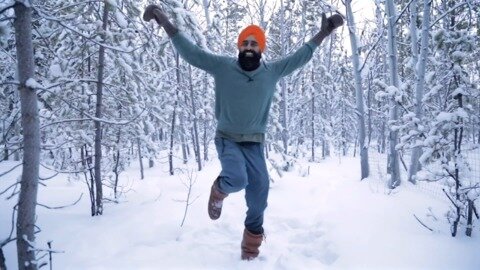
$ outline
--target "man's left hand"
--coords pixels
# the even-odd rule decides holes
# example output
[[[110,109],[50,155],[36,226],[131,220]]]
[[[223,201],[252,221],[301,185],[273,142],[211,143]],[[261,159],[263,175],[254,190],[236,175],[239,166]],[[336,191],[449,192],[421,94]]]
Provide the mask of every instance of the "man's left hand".
[[[344,21],[341,15],[337,14],[335,14],[327,18],[325,14],[326,13],[322,13],[322,18],[321,31],[328,35],[334,30],[339,27],[343,25]]]

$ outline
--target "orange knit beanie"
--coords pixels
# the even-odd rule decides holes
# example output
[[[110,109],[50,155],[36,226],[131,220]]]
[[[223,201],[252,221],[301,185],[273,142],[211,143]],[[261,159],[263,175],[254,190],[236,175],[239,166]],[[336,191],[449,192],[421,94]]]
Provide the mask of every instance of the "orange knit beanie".
[[[250,25],[243,29],[239,35],[237,43],[238,48],[240,48],[242,44],[242,43],[248,36],[253,35],[257,41],[259,45],[259,46],[262,53],[265,49],[266,45],[266,39],[265,34],[263,29],[256,25]]]

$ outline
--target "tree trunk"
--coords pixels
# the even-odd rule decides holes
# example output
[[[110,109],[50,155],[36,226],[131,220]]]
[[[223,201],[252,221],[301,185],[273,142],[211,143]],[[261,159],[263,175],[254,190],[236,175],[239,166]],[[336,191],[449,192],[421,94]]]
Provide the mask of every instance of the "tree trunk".
[[[418,51],[417,22],[418,13],[417,8],[418,4],[418,0],[412,0],[412,1],[409,6],[410,14],[410,24],[409,22],[410,32],[411,43],[412,63],[414,74],[417,70],[416,67],[418,60]],[[425,19],[424,22],[425,24]]]
[[[420,75],[417,73],[421,70],[417,70],[418,65],[421,64],[418,60],[418,55],[417,20],[418,14],[417,12],[418,0],[412,0],[409,7],[410,13],[410,21],[409,25],[410,29],[411,44],[412,60],[412,65],[413,73],[416,79],[416,102],[415,106],[416,110],[416,117],[420,120],[421,106],[422,102],[419,98],[419,83],[423,84],[423,80],[420,82]],[[408,173],[408,181],[414,184],[417,182],[414,177],[418,171],[420,167],[419,160],[421,153],[421,147],[414,147],[412,150],[410,165]],[[424,34],[422,30],[422,42],[423,40]],[[425,18],[423,22],[425,25]],[[430,14],[424,14],[428,16]]]
[[[207,37],[206,42],[207,42],[207,46],[210,47],[211,45],[211,36],[213,32],[211,28],[211,18],[210,14],[209,9],[211,2],[210,0],[202,0],[203,10],[204,8],[204,13],[206,21],[207,32],[206,33]],[[206,72],[204,72],[204,80],[203,80],[205,91],[207,88],[208,80]],[[204,150],[204,157],[206,161],[208,159],[206,154],[205,147]],[[190,79],[191,77],[191,66],[190,68]],[[193,99],[192,101],[192,105],[194,103]],[[195,112],[194,114],[194,118],[196,116]],[[200,152],[198,152],[198,153],[200,157]],[[197,130],[196,127],[195,130]],[[205,135],[204,138],[205,140]],[[201,163],[200,166],[201,168]]]
[[[388,21],[388,50],[389,56],[390,78],[390,84],[399,89],[399,82],[397,64],[397,53],[395,35],[396,35],[395,24],[396,18],[397,20],[396,12],[393,0],[386,0],[386,6]],[[392,189],[400,185],[401,181],[399,173],[399,159],[398,152],[396,149],[398,138],[398,131],[390,130],[389,133],[389,149],[387,173],[390,175],[388,186]],[[398,107],[394,97],[392,97],[390,104],[391,107],[390,112],[390,121],[398,121]]]
[[[119,169],[120,155],[120,151],[121,150],[117,149],[115,160],[115,165],[114,170],[113,170],[115,175],[114,186],[114,198],[117,199],[117,191],[119,179]]]
[[[171,127],[170,140],[169,161],[169,169],[170,175],[174,175],[173,158],[174,137],[175,128],[176,116],[176,109],[178,105],[178,96],[180,84],[179,57],[178,53],[175,55],[176,59],[176,68],[177,68],[176,72],[177,80],[176,99],[174,103],[174,107],[173,109]]]
[[[114,153],[114,157],[115,165],[113,171],[115,175],[114,185],[113,190],[114,188],[114,198],[117,199],[117,191],[119,179],[119,173],[120,175],[119,169],[120,159],[120,155],[121,153],[120,148],[121,134],[122,128],[118,128],[117,134],[117,138],[115,144],[116,149],[117,147],[116,156]],[[119,119],[121,119],[122,115],[122,108],[120,105],[116,107],[119,113]]]
[[[207,0],[202,0],[202,5],[203,3],[204,10],[207,26],[207,28],[210,28],[211,22],[210,16],[209,14],[209,10],[208,8],[210,4],[209,2],[211,1]]]
[[[96,202],[96,208],[95,215],[103,215],[103,196],[102,177],[101,173],[102,151],[101,145],[102,139],[102,125],[100,121],[95,121],[95,140],[94,144],[95,152],[94,174],[95,178],[96,196],[95,200]],[[100,44],[99,55],[97,91],[96,109],[95,116],[97,119],[101,119],[103,115],[102,108],[103,110],[103,79],[105,63],[105,47]],[[104,1],[104,6],[102,22],[102,28],[103,32],[101,34],[103,42],[106,38],[106,32],[107,28],[109,11],[108,2]]]
[[[473,201],[468,199],[467,202],[467,224],[466,235],[470,237],[471,237],[472,233],[473,223],[473,209],[474,203]]]
[[[367,100],[367,129],[368,133],[367,138],[367,145],[371,146],[370,145],[371,143],[372,131],[373,131],[372,126],[372,109],[371,111],[372,103],[371,101],[372,97],[372,89],[371,85],[372,81],[371,72],[369,72],[368,77],[368,81]]]
[[[6,267],[5,259],[2,248],[0,246],[0,270],[4,270],[8,269]]]
[[[360,149],[361,173],[361,179],[367,178],[369,176],[368,149],[365,143],[366,134],[365,129],[363,93],[362,88],[362,84],[360,71],[359,56],[359,51],[358,46],[354,19],[352,10],[351,5],[351,0],[347,0],[345,1],[347,17],[347,22],[349,30],[350,41],[352,50],[352,58],[354,70],[356,97],[357,112],[358,116],[359,134],[358,141]]]
[[[189,155],[190,155],[186,137],[185,135],[186,133],[184,118],[184,112],[182,109],[179,113],[179,118],[180,124],[179,129],[180,127],[180,137],[182,149],[183,163],[183,164],[187,164]]]
[[[204,121],[203,138],[203,146],[204,160],[207,161],[209,160],[208,155],[208,144],[207,133],[207,129],[209,121],[207,120]]]
[[[188,150],[189,152],[188,147],[185,136],[186,132],[184,121],[184,114],[185,116],[184,110],[180,110],[179,113],[179,117],[180,127],[179,125],[180,131],[180,137],[182,149],[183,163],[185,165],[188,161],[188,157],[189,155]],[[177,70],[176,68],[177,82],[178,87],[177,90],[177,100],[179,97],[180,92],[179,87],[181,87],[181,82],[180,65],[180,61],[178,53],[176,54],[176,58]],[[187,102],[185,99],[185,103]]]
[[[96,203],[95,202],[95,192],[94,173],[92,172],[93,168],[92,163],[92,158],[88,151],[87,145],[86,144],[82,147],[82,151],[84,148],[85,154],[84,153],[85,159],[85,163],[84,167],[88,169],[89,174],[90,178],[90,184],[89,182],[87,173],[85,171],[85,179],[87,186],[89,190],[89,195],[91,206],[91,216],[95,216]]]
[[[312,91],[311,110],[311,161],[314,162],[315,160],[315,135],[316,137],[315,130],[315,92],[313,87],[312,86]],[[314,72],[313,69],[311,74],[312,84],[315,80]],[[322,146],[322,153],[324,151]]]
[[[425,80],[426,61],[428,56],[428,44],[429,36],[430,18],[430,14],[431,0],[424,0],[423,17],[422,35],[421,39],[420,58],[418,64],[415,65],[419,70],[415,70],[416,78],[416,106],[415,110],[416,116],[421,122],[422,116],[422,102],[424,90]],[[414,177],[420,168],[419,156],[421,156],[422,152],[420,147],[415,147],[412,152],[408,180],[413,183],[417,182]]]
[[[174,137],[175,128],[176,114],[176,109],[178,101],[176,100],[174,103],[174,107],[172,115],[171,129],[170,140],[169,160],[169,171],[170,175],[174,175],[173,158]]]
[[[141,179],[142,181],[144,178],[144,170],[142,157],[141,146],[141,142],[140,138],[137,138],[137,146],[139,162],[140,167]]]
[[[17,69],[18,79],[20,83],[18,89],[20,93],[22,127],[23,129],[23,142],[24,150],[20,192],[18,203],[18,211],[16,229],[17,241],[18,268],[21,270],[26,269],[37,269],[35,252],[36,247],[30,245],[35,243],[35,229],[37,196],[39,175],[40,143],[39,118],[36,89],[32,88],[27,85],[27,80],[34,78],[34,61],[32,39],[32,9],[21,2],[16,2],[14,7],[15,15],[14,23],[17,55]]]
[[[285,79],[281,79],[280,84],[282,100],[280,104],[282,119],[281,123],[283,128],[282,133],[282,139],[284,150],[284,154],[288,153],[288,126],[287,103],[287,89]],[[286,39],[284,31],[285,31],[284,20],[282,20],[281,23],[282,25],[280,31],[281,56],[284,57],[286,53],[285,50],[285,39]],[[281,0],[281,8],[282,16],[284,19],[285,15],[284,2],[285,1]]]
[[[195,102],[194,89],[192,79],[192,72],[191,65],[189,65],[189,75],[190,93],[190,97],[192,105],[193,124],[194,148],[195,155],[198,166],[198,171],[202,171],[202,159],[200,153],[200,145],[198,133],[197,120],[196,106]]]

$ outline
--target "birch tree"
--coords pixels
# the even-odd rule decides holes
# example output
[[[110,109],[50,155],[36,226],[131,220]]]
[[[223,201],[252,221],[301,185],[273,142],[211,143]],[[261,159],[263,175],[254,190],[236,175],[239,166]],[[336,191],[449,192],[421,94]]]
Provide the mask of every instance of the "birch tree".
[[[422,122],[423,99],[425,82],[426,64],[428,54],[430,19],[430,15],[431,1],[425,0],[423,7],[423,16],[420,52],[420,57],[417,63],[417,58],[412,58],[415,65],[416,82],[415,87],[415,111],[416,121],[418,121],[417,125]],[[421,154],[421,147],[418,146],[414,147],[412,152],[408,180],[413,183],[416,183],[414,177],[420,168],[419,158]],[[417,37],[416,25],[411,25],[411,37]],[[412,43],[413,48],[412,51],[416,52],[416,38],[412,38]],[[417,19],[414,13],[411,19],[412,21]],[[416,1],[411,5],[416,6]],[[409,23],[413,24],[415,23],[411,22]]]
[[[279,83],[280,85],[280,91],[282,99],[280,104],[281,116],[282,116],[281,121],[282,129],[281,134],[281,138],[283,145],[283,150],[284,154],[288,153],[289,130],[288,125],[288,111],[287,107],[288,101],[288,95],[286,83],[284,78],[282,78]],[[290,43],[286,41],[287,37],[286,29],[285,20],[286,22],[285,7],[284,0],[280,0],[280,14],[281,19],[280,23],[280,41],[279,39],[280,47],[280,57],[285,57],[287,48],[286,49],[285,45]]]
[[[399,95],[401,96],[399,88],[398,68],[396,42],[395,38],[396,34],[395,28],[396,20],[397,19],[395,6],[392,0],[386,0],[386,6],[388,21],[388,46],[389,62],[390,86],[388,92],[393,93],[390,103],[390,121],[396,122],[398,119],[398,108],[397,104]],[[392,189],[400,185],[401,182],[399,168],[399,159],[398,152],[396,148],[398,141],[398,132],[390,127],[389,136],[389,148],[387,172],[389,175],[388,186]]]
[[[352,52],[353,72],[355,84],[356,99],[358,120],[359,142],[360,155],[361,169],[361,179],[367,178],[369,176],[368,153],[368,147],[365,143],[366,135],[365,129],[363,92],[362,87],[362,80],[360,72],[359,48],[358,48],[356,31],[355,27],[355,23],[351,6],[351,0],[346,0],[345,2],[347,17],[347,24],[349,32],[351,48]]]

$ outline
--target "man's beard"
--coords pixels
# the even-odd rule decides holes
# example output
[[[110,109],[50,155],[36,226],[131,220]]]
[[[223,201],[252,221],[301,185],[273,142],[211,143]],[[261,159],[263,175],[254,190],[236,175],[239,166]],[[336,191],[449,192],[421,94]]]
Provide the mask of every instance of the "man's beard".
[[[248,71],[252,71],[256,69],[260,66],[261,53],[258,53],[252,50],[246,50],[242,52],[239,52],[238,56],[238,60],[240,65],[243,70]]]

